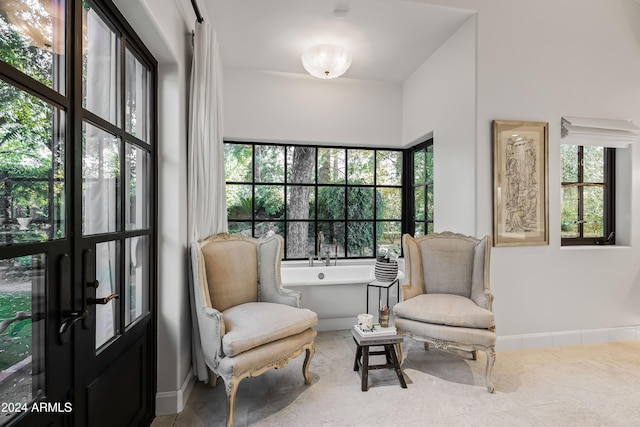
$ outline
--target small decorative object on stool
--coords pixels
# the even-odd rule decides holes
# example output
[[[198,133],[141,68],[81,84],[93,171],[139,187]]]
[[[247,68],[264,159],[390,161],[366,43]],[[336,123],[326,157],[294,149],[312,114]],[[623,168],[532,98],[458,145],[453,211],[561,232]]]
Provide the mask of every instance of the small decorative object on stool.
[[[389,308],[385,305],[379,310],[379,321],[381,328],[385,328],[389,327],[389,322],[390,312]]]

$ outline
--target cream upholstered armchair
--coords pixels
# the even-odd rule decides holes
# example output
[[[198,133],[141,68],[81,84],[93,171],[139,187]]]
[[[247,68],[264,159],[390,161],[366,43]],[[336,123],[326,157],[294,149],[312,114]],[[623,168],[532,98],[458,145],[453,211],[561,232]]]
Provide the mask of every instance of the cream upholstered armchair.
[[[317,313],[301,308],[300,293],[281,288],[280,269],[282,253],[282,238],[277,235],[261,240],[231,234],[219,234],[191,244],[191,256],[195,306],[204,360],[210,371],[210,382],[214,386],[218,375],[224,380],[228,401],[228,426],[233,425],[235,397],[239,383],[243,378],[257,376],[273,368],[281,368],[304,351],[306,355],[303,367],[304,383],[310,383],[309,365],[314,353],[314,339],[317,333],[313,328],[317,323]]]
[[[486,236],[481,241],[476,238],[448,232],[430,234],[416,239],[408,235],[403,235],[403,245],[408,282],[403,287],[403,301],[394,306],[395,325],[399,333],[424,342],[427,350],[430,343],[441,349],[453,348],[472,352],[473,359],[477,359],[477,350],[483,350],[487,354],[486,377],[486,386],[489,392],[494,392],[491,376],[495,358],[495,319],[492,310],[493,297],[489,287],[489,275],[491,236]]]

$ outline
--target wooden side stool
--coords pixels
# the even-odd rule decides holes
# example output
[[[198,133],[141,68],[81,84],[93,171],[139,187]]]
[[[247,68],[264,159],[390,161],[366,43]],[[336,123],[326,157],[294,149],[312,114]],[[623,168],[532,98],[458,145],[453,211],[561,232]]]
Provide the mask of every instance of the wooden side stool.
[[[354,364],[354,371],[359,371],[362,367],[361,378],[361,390],[364,392],[368,390],[368,371],[374,369],[394,369],[397,375],[402,388],[407,388],[407,386],[401,370],[395,346],[403,342],[403,336],[398,335],[363,337],[354,329],[352,329],[352,335],[357,346]],[[369,355],[384,355],[386,364],[369,365]],[[370,347],[383,347],[384,350],[370,351]]]

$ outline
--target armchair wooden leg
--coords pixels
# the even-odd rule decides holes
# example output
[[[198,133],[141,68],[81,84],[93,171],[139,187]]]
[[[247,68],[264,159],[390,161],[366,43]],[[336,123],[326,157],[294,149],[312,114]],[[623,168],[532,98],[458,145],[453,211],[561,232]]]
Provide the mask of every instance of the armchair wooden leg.
[[[315,353],[315,347],[313,343],[308,347],[306,348],[306,352],[305,359],[303,365],[303,375],[305,380],[305,384],[310,384],[312,379],[310,374],[309,371],[309,367],[312,359]]]
[[[227,427],[233,427],[234,418],[235,404],[236,394],[240,380],[236,378],[232,377],[226,385],[226,389],[228,401],[228,416]]]
[[[477,360],[477,358],[478,350],[474,350],[471,352],[472,358],[472,360]]]
[[[209,376],[208,383],[209,387],[214,388],[216,387],[217,383],[217,376],[211,369],[207,368],[208,372],[208,378]]]
[[[486,382],[487,390],[491,393],[495,393],[495,388],[492,382],[492,372],[496,357],[495,351],[496,350],[492,347],[485,350],[487,356],[486,375]]]
[[[429,351],[429,343],[427,342],[423,342],[423,344],[425,351]]]

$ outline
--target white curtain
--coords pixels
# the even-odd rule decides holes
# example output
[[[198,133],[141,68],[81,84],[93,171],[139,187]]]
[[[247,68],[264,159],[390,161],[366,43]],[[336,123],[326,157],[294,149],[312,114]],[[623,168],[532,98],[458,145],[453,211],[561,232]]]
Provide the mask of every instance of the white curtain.
[[[222,135],[222,66],[218,51],[217,35],[208,22],[195,23],[194,48],[191,73],[188,156],[188,226],[190,241],[196,241],[214,234],[227,231],[225,174],[224,167],[224,151]],[[200,381],[206,381],[208,377],[206,366],[202,354],[199,331],[195,314],[193,290],[193,283],[189,283],[192,312],[192,355],[194,372]]]

